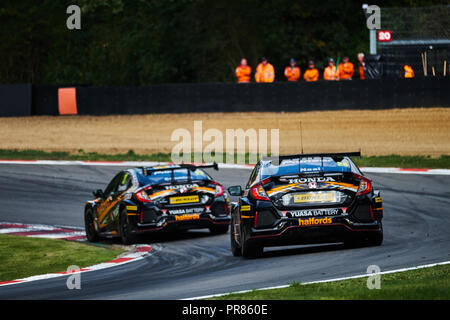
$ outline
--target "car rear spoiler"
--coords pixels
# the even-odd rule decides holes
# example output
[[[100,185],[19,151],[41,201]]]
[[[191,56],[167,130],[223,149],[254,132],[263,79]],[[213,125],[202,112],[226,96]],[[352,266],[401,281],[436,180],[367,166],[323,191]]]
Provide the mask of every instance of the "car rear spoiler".
[[[357,152],[353,152],[333,153],[319,153],[301,154],[285,155],[281,155],[277,157],[271,157],[264,159],[267,160],[272,160],[273,165],[277,165],[280,163],[284,160],[292,159],[311,158],[322,158],[329,157],[333,158],[342,157],[361,157],[361,153],[362,152],[358,151]]]
[[[175,166],[169,166],[165,167],[163,166],[159,168],[145,167],[141,167],[142,170],[144,175],[148,175],[148,173],[158,171],[165,171],[170,170],[172,171],[185,168],[191,169],[202,168],[214,168],[215,171],[219,170],[218,164],[215,162],[211,164],[200,165],[190,164],[179,164]],[[190,177],[190,172],[189,175]]]

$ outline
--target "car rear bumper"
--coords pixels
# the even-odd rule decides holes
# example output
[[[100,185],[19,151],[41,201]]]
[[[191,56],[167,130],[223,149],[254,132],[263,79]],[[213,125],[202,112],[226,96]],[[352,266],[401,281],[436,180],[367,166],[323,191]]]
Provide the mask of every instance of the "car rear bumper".
[[[284,224],[273,229],[258,230],[253,228],[250,236],[247,241],[264,247],[287,245],[320,243],[341,242],[352,239],[352,240],[360,238],[363,239],[382,232],[381,222],[377,220],[369,223],[354,223],[347,219],[340,222],[324,225],[305,226]]]
[[[162,231],[182,230],[193,229],[198,229],[209,228],[220,225],[230,225],[230,215],[222,216],[215,216],[211,214],[201,214],[198,218],[194,216],[194,218],[190,220],[188,216],[185,220],[176,220],[174,216],[168,216],[161,218],[158,222],[152,223],[137,223],[133,233],[144,233]]]

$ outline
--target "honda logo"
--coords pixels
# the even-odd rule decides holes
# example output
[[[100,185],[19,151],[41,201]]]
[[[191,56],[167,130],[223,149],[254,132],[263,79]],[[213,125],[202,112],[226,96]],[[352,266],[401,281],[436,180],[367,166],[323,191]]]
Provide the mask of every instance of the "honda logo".
[[[308,184],[308,188],[311,189],[317,189],[317,183],[315,182],[309,182]]]

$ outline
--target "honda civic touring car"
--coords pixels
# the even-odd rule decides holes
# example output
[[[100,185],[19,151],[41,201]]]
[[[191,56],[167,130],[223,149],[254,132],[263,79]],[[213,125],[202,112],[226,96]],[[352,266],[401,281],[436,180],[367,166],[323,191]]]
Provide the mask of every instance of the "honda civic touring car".
[[[119,172],[111,181],[104,190],[99,189],[93,192],[96,199],[86,202],[84,215],[86,235],[89,241],[93,242],[97,241],[102,237],[110,237],[119,236],[124,244],[129,244],[136,241],[136,236],[140,234],[159,231],[171,230],[175,231],[180,230],[208,228],[212,234],[222,234],[228,231],[230,220],[228,205],[228,197],[222,185],[214,180],[203,168],[213,168],[218,171],[218,164],[199,166],[187,164],[134,168]]]
[[[227,188],[230,195],[239,197],[238,202],[231,203],[231,227],[230,236],[232,253],[236,256],[254,257],[262,254],[264,247],[303,244],[342,242],[349,246],[362,245],[381,245],[383,240],[383,230],[382,225],[383,209],[380,191],[374,189],[372,181],[363,174],[350,158],[350,156],[360,156],[359,152],[349,153],[305,154],[282,156],[276,159],[264,159],[257,164],[252,172],[245,188],[234,186]]]

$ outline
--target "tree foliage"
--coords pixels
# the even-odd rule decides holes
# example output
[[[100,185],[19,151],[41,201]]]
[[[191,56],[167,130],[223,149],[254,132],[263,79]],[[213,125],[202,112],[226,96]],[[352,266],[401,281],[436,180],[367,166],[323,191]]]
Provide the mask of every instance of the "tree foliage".
[[[266,56],[275,67],[278,80],[283,79],[283,70],[291,57],[296,58],[304,71],[308,59],[314,59],[319,68],[323,68],[327,58],[347,55],[355,62],[357,52],[368,50],[368,31],[365,27],[365,18],[361,9],[362,1],[266,0],[82,0],[76,1],[58,0],[3,0],[0,6],[0,83],[30,82],[44,84],[111,85],[145,85],[157,83],[192,82],[234,82],[234,69],[242,57],[246,57],[254,70],[261,56]],[[81,30],[70,30],[66,28],[67,8],[71,3],[81,6]],[[434,4],[436,1],[405,1],[383,1],[384,5],[411,6]]]

